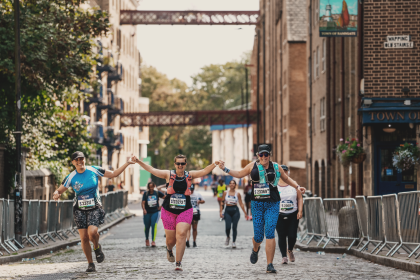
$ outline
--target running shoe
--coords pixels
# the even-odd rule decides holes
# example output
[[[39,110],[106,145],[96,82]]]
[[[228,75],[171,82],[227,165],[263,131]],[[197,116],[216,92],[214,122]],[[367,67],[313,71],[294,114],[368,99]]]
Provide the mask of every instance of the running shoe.
[[[167,258],[169,262],[175,262],[175,258],[173,254],[172,250],[168,250],[167,246],[166,248],[167,252]]]
[[[156,245],[155,241],[152,241],[151,243],[151,247],[156,247]]]
[[[176,261],[176,266],[175,271],[183,271],[183,269],[180,261],[178,261],[177,263]]]
[[[232,242],[232,248],[236,248],[236,243],[234,242]]]
[[[249,216],[249,221],[252,221],[252,216]]]
[[[186,247],[189,248],[190,248],[189,240],[187,240],[186,243]]]
[[[96,272],[96,269],[94,263],[89,263],[88,267],[86,271],[87,272]]]
[[[150,245],[149,240],[145,240],[147,241],[145,242],[147,247],[151,246]]]
[[[225,242],[225,246],[228,246],[230,242],[230,238],[228,237],[227,237]]]
[[[267,265],[267,268],[266,273],[277,273],[277,272],[274,268],[273,264],[271,263]]]
[[[252,252],[250,258],[250,262],[253,264],[257,263],[258,259],[258,254],[260,249],[260,245],[258,248],[258,250],[256,253],[252,248]]]
[[[102,245],[101,247],[100,243],[98,248],[94,250],[96,257],[97,262],[100,263],[104,261],[105,257],[104,253],[102,251]]]
[[[197,246],[196,242],[194,240],[193,242],[193,247],[196,248]]]
[[[288,251],[288,258],[289,258],[291,262],[295,262],[295,257],[293,251],[289,250]]]
[[[287,257],[283,257],[282,260],[282,262],[280,263],[284,264],[288,264],[288,258]]]

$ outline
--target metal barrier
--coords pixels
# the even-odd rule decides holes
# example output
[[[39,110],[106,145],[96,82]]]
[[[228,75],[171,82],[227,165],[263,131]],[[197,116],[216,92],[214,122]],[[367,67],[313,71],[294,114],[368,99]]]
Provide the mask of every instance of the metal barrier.
[[[312,198],[304,198],[304,205],[305,213],[308,219],[307,224],[307,229],[308,229],[306,237],[310,237],[306,244],[308,244],[313,240],[319,239],[317,246],[322,243],[323,239],[326,237],[326,233],[325,214],[322,199],[318,197]]]
[[[370,243],[373,243],[375,247],[371,252],[372,253],[381,245],[384,240],[383,220],[382,203],[382,196],[367,196],[368,221],[368,225],[369,241],[363,246],[361,250],[367,248]]]
[[[401,248],[405,250],[409,255],[409,259],[420,247],[420,234],[419,211],[420,191],[415,191],[411,192],[407,192],[399,193],[398,195],[399,217],[400,225],[401,243],[395,250],[391,255],[392,256]],[[406,245],[417,245],[415,249],[413,250]],[[420,252],[416,257],[417,258],[420,256]]]
[[[22,240],[33,246],[38,246],[39,242],[48,243],[46,239],[49,239],[55,242],[57,239],[64,240],[70,234],[75,236],[76,228],[73,216],[73,201],[69,200],[63,201],[29,200],[22,200],[23,211],[22,215],[23,217]],[[10,254],[24,248],[23,244],[19,244],[15,239],[14,225],[15,217],[14,200],[0,199],[0,249],[5,251]],[[126,205],[125,199],[129,199],[127,191],[117,191],[100,196],[107,218],[105,222],[110,222],[121,216],[122,212]],[[1,257],[4,253],[0,251]]]
[[[357,207],[357,211],[361,235],[357,249],[361,246],[362,246],[364,241],[369,242],[368,225],[368,213],[366,200],[364,196],[356,196],[355,199]]]
[[[338,239],[343,239],[352,240],[351,245],[346,249],[349,250],[360,237],[359,223],[357,215],[357,208],[355,199],[347,198],[341,198],[335,199],[331,198],[323,199],[323,204],[325,213],[326,229],[327,229],[326,236],[327,240],[323,248],[325,248],[331,240],[334,244],[338,244]]]
[[[381,246],[376,253],[377,254],[386,246],[390,251],[385,255],[387,256],[392,253],[397,246],[402,242],[400,234],[399,211],[397,195],[396,194],[382,195],[383,218],[384,234],[384,242]],[[394,244],[394,246],[390,248],[388,244]]]

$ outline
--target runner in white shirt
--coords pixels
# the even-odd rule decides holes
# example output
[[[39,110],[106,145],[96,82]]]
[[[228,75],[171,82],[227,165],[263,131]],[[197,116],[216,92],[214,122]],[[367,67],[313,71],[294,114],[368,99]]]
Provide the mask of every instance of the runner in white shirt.
[[[277,185],[280,196],[280,205],[278,221],[276,228],[279,239],[279,246],[282,256],[282,264],[287,264],[289,258],[292,263],[295,259],[293,252],[293,248],[296,242],[299,220],[302,216],[303,206],[303,202],[302,193],[289,185],[280,179],[278,185]],[[289,168],[285,165],[281,165],[283,170],[290,173]]]
[[[191,193],[190,198],[191,196],[191,202],[193,209],[193,219],[191,225],[191,226],[193,230],[193,247],[197,247],[196,241],[198,221],[199,221],[201,216],[200,212],[199,205],[205,203],[205,201],[200,193],[196,192],[195,190],[195,186],[196,185],[192,184],[190,190],[191,188]],[[189,241],[191,233],[191,227],[187,234],[187,238],[186,245],[189,249],[190,246]]]

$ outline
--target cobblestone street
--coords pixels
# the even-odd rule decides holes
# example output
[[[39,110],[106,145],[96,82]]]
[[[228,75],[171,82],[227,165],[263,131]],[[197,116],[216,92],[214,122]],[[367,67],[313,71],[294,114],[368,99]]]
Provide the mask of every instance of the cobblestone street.
[[[198,248],[187,248],[183,262],[184,272],[174,272],[175,264],[168,262],[166,258],[164,233],[162,223],[159,223],[156,248],[149,248],[145,246],[140,203],[131,204],[130,209],[138,216],[122,222],[100,237],[106,258],[103,264],[96,264],[97,273],[85,274],[87,266],[85,257],[79,245],[57,253],[38,257],[35,261],[15,263],[0,266],[0,279],[154,279],[170,278],[185,279],[332,279],[419,279],[418,275],[392,268],[379,265],[351,256],[343,257],[335,254],[318,255],[312,252],[296,252],[296,262],[288,265],[280,265],[281,256],[277,247],[274,266],[278,271],[278,275],[269,275],[265,273],[266,263],[264,248],[259,252],[260,259],[256,265],[252,265],[249,260],[251,250],[252,222],[245,221],[242,217],[239,223],[237,243],[238,249],[225,248],[224,222],[219,221],[216,199],[212,197],[210,191],[205,192],[200,190],[207,202],[202,206],[202,219],[199,224],[199,232],[197,240]]]

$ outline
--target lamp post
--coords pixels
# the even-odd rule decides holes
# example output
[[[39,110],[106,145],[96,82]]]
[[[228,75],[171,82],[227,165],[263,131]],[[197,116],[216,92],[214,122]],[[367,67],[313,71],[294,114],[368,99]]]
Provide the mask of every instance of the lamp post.
[[[20,15],[19,6],[19,0],[14,0],[14,8],[15,30],[15,81],[16,103],[16,129],[13,133],[15,134],[16,142],[16,148],[17,158],[15,180],[14,200],[15,212],[15,239],[18,243],[22,244],[22,196],[21,173],[21,136],[22,132],[21,115],[21,88],[20,81],[21,83],[20,64],[20,30],[19,13]]]

